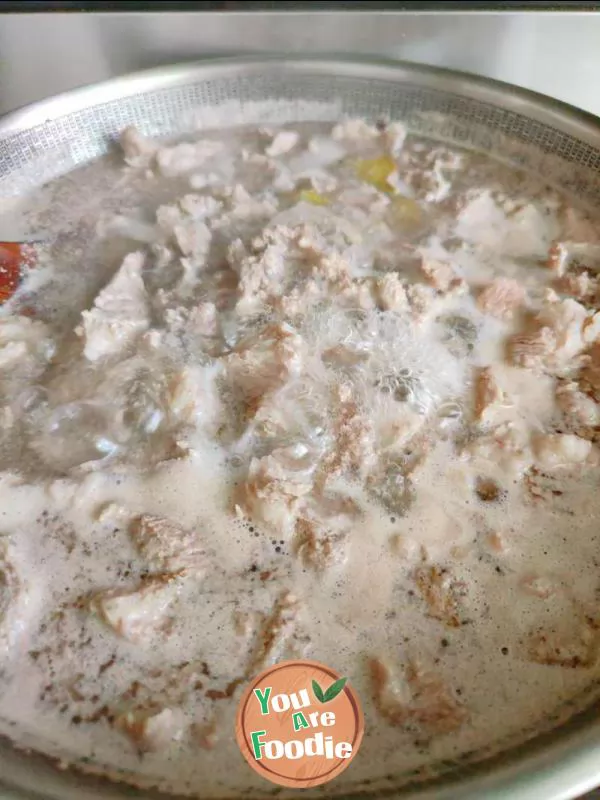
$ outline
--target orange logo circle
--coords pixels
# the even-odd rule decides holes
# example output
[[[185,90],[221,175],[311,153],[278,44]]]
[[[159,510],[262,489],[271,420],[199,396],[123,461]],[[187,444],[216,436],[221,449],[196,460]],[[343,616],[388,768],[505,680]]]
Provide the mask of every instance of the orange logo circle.
[[[239,747],[246,760],[255,771],[272,782],[282,786],[306,788],[326,783],[346,769],[358,751],[364,732],[363,714],[356,694],[345,678],[330,668],[317,662],[303,660],[282,662],[267,669],[254,678],[241,699],[236,722],[236,735]]]

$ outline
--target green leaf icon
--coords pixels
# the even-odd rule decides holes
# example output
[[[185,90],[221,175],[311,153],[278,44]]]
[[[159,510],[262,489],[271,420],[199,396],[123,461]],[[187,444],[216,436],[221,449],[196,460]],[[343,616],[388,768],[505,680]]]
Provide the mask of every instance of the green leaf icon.
[[[322,690],[317,681],[313,679],[312,684],[313,691],[317,699],[322,703],[326,702],[324,698],[324,694]]]
[[[340,694],[344,687],[348,679],[344,677],[334,682],[326,691],[324,695],[324,702],[328,702],[332,700]]]
[[[315,680],[312,681],[312,687],[316,698],[322,703],[326,703],[338,696],[343,689],[347,681],[347,678],[341,678],[337,680],[324,692]]]

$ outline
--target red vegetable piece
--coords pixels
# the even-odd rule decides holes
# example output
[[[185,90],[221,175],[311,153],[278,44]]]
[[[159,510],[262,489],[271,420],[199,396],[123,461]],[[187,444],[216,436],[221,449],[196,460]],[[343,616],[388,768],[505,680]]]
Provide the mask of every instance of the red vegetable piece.
[[[23,269],[26,267],[32,267],[35,263],[35,248],[31,244],[16,242],[0,242],[0,305],[12,297],[19,285],[21,280]]]

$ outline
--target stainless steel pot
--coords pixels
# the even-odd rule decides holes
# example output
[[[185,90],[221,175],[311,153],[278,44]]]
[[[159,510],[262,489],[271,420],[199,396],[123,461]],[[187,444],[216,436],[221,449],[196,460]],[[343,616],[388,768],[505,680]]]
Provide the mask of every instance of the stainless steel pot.
[[[343,115],[401,118],[414,131],[465,147],[487,152],[514,165],[540,173],[591,204],[600,206],[600,123],[595,117],[544,97],[506,85],[453,72],[396,62],[349,59],[261,59],[224,59],[151,70],[63,94],[12,113],[0,120],[0,197],[16,196],[106,152],[122,128],[131,123],[150,135],[176,134],[190,128],[244,122],[291,122],[315,118],[333,120]],[[595,706],[553,731],[477,765],[457,768],[442,778],[397,789],[390,794],[439,800],[485,798],[489,800],[562,800],[577,797],[600,783],[600,721]],[[125,787],[63,770],[40,755],[16,752],[8,742],[0,742],[0,770],[4,797],[40,796],[75,800],[148,796]]]

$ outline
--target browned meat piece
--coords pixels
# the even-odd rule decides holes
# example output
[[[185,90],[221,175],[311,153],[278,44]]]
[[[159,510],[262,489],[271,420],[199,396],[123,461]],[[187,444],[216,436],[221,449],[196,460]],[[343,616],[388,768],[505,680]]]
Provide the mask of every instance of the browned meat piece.
[[[557,292],[573,297],[578,300],[582,301],[589,297],[597,290],[596,283],[590,277],[588,272],[585,271],[578,274],[568,273],[555,281],[554,285]]]
[[[312,489],[312,478],[302,458],[294,458],[295,452],[293,448],[281,448],[260,459],[255,458],[251,461],[246,482],[238,493],[238,502],[242,510],[249,514],[254,519],[284,529],[294,521],[300,499],[307,495]]]
[[[588,242],[564,241],[566,242],[555,242],[550,249],[547,262],[547,267],[553,271],[559,277],[564,276],[569,270],[586,268],[597,273],[600,267],[600,245]]]
[[[345,393],[346,387],[340,386],[340,393],[341,405],[335,424],[335,440],[332,451],[325,460],[325,472],[329,475],[336,474],[347,471],[361,471],[369,465],[373,458],[373,433],[370,421],[360,414],[357,404]]]
[[[583,365],[587,357],[582,354],[600,338],[600,315],[589,311],[577,301],[570,298],[560,300],[556,294],[550,291],[547,296],[543,308],[535,318],[529,320],[527,329],[513,338],[509,345],[509,354],[514,364],[528,368],[541,368],[552,372]]]
[[[466,594],[465,584],[457,581],[452,578],[447,569],[436,565],[420,567],[416,570],[414,577],[418,588],[427,605],[429,616],[439,620],[449,627],[459,627],[461,623],[461,600]]]
[[[503,399],[503,393],[499,387],[495,377],[493,371],[490,367],[486,367],[479,370],[476,376],[475,383],[475,418],[479,421],[484,421],[489,411]]]
[[[210,750],[214,749],[218,742],[220,731],[216,716],[208,722],[204,723],[197,723],[192,726],[192,734],[195,740],[202,749]]]
[[[411,662],[405,670],[403,678],[399,679],[395,676],[389,666],[379,659],[375,658],[370,661],[371,676],[375,705],[380,714],[392,725],[415,725],[427,735],[432,736],[447,734],[459,728],[467,719],[467,714],[440,677]]]
[[[501,533],[494,531],[489,534],[486,539],[486,543],[487,547],[492,553],[497,554],[502,554],[506,552],[507,546]]]
[[[121,637],[137,643],[154,634],[164,632],[168,627],[170,607],[178,597],[181,586],[179,575],[153,575],[145,579],[135,589],[112,589],[100,592],[92,597],[88,608],[97,613],[99,617]]]
[[[296,552],[305,565],[317,571],[322,571],[337,562],[343,561],[345,556],[344,545],[345,534],[325,531],[322,525],[315,520],[303,517],[298,519],[296,523],[296,540],[295,544]]]
[[[564,243],[558,242],[554,242],[550,248],[546,265],[550,269],[560,277],[564,276],[566,271],[569,258],[568,250]]]
[[[556,394],[557,404],[563,414],[563,418],[569,431],[587,439],[593,438],[595,428],[600,427],[600,407],[593,398],[579,390],[576,382],[563,382],[557,387]]]
[[[401,311],[408,308],[408,298],[403,283],[396,272],[390,272],[377,280],[376,285],[378,301],[379,307],[383,310]]]
[[[24,630],[24,624],[20,614],[27,611],[27,593],[23,591],[22,582],[13,564],[9,547],[5,542],[0,542],[0,649],[15,642]]]
[[[475,491],[477,496],[481,501],[486,503],[495,502],[499,500],[507,494],[493,479],[482,476],[478,476],[475,482]]]
[[[443,294],[456,290],[464,286],[464,282],[449,263],[427,257],[423,257],[421,264],[421,269],[428,283],[435,289]]]
[[[245,674],[249,677],[253,676],[281,657],[281,652],[293,632],[299,607],[299,600],[290,592],[284,591],[275,604],[272,613],[265,621],[259,633],[258,641],[249,661]]]
[[[359,350],[342,345],[338,345],[323,351],[321,357],[324,363],[336,367],[352,367],[365,362],[368,358],[368,354]]]
[[[289,378],[300,370],[301,360],[302,340],[288,324],[274,324],[265,328],[257,335],[249,338],[238,346],[235,352],[224,359],[229,377],[236,388],[250,401],[262,399],[265,395],[284,384]]]
[[[197,533],[187,531],[177,524],[158,515],[144,514],[134,519],[130,526],[130,534],[142,557],[147,560],[152,569],[163,572],[176,572],[185,571],[198,572],[203,571],[206,565],[206,552]]]
[[[589,361],[580,372],[580,387],[585,391],[592,395],[596,401],[600,402],[600,344],[596,344],[588,351]]]
[[[589,620],[578,625],[570,625],[568,631],[562,632],[553,630],[545,631],[537,631],[530,636],[529,645],[529,658],[536,663],[552,666],[559,666],[565,668],[590,668],[597,662],[599,641],[597,626]]]
[[[8,548],[3,542],[0,546],[0,621],[5,619],[18,596],[21,589],[20,582],[16,572],[9,558]]]
[[[535,368],[541,366],[549,353],[552,353],[556,346],[556,339],[551,329],[547,327],[543,327],[528,334],[518,334],[513,337],[509,344],[509,353],[511,360],[515,365],[527,368]]]
[[[480,292],[477,303],[482,312],[501,319],[508,319],[512,317],[516,309],[520,307],[524,302],[526,295],[524,288],[516,281],[508,278],[498,278],[493,281]]]
[[[174,738],[182,733],[182,720],[181,713],[170,708],[150,710],[133,710],[125,712],[114,719],[114,726],[130,738],[140,753],[161,750],[166,748]]]
[[[572,434],[539,434],[532,438],[533,451],[538,465],[541,469],[550,470],[564,468],[584,463],[589,457],[592,451],[592,444],[587,440]]]

